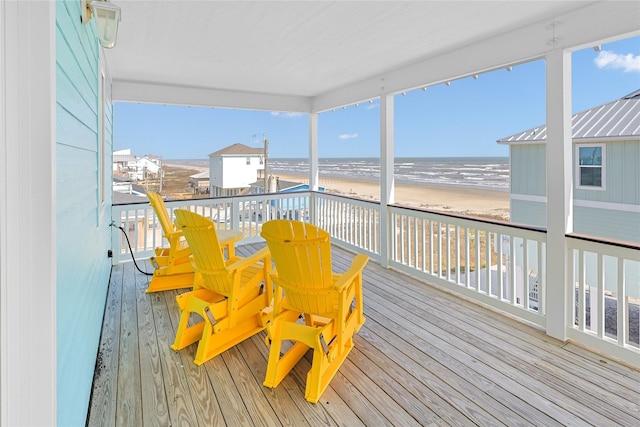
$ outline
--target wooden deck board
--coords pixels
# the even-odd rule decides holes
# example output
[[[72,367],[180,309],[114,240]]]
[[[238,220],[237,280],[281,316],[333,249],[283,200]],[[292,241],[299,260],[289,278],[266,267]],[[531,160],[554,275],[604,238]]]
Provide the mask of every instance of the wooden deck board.
[[[414,298],[415,294],[403,295],[398,288],[392,292],[386,292],[383,298],[383,303],[395,303],[402,310],[406,310],[417,334],[422,333],[423,328],[438,324],[443,330],[434,332],[434,337],[440,336],[449,340],[451,344],[470,355],[474,361],[481,361],[488,354],[485,364],[508,362],[502,369],[496,369],[496,375],[490,376],[496,383],[503,368],[509,370],[514,378],[530,379],[522,384],[548,398],[548,405],[553,406],[555,402],[562,405],[567,399],[580,402],[580,407],[573,403],[573,414],[567,414],[567,419],[559,418],[562,423],[575,422],[579,416],[587,423],[606,424],[610,419],[621,425],[627,425],[637,420],[633,413],[637,409],[637,405],[616,396],[625,396],[624,390],[609,381],[605,381],[605,386],[601,386],[603,378],[579,365],[574,363],[569,364],[558,358],[552,358],[553,364],[543,360],[547,353],[540,343],[533,344],[519,336],[495,329],[495,318],[489,323],[477,322],[469,323],[465,329],[459,329],[460,310],[443,311],[434,316],[433,312],[440,307]],[[546,336],[544,341],[556,343],[549,346],[560,352],[560,343]],[[600,391],[596,397],[586,390],[597,385]],[[429,322],[422,323],[425,316],[432,317]],[[608,399],[602,399],[602,394],[611,393]],[[507,342],[511,342],[511,346],[503,346]],[[437,347],[446,347],[442,342]],[[520,376],[522,372],[527,373],[525,377]],[[375,292],[368,295],[375,298]],[[454,342],[454,336],[460,339]],[[524,402],[530,402],[529,398]]]
[[[137,280],[137,315],[139,335],[140,359],[140,375],[141,387],[145,392],[141,394],[142,402],[142,418],[145,425],[163,426],[169,424],[169,415],[166,400],[165,388],[157,339],[152,304],[152,299],[145,294],[146,283],[142,280]]]
[[[90,426],[127,425],[283,425],[342,426],[363,425],[640,425],[640,371],[605,358],[569,343],[562,343],[525,324],[370,262],[364,272],[365,324],[355,339],[355,347],[317,405],[304,401],[304,389],[310,358],[308,353],[275,390],[262,386],[268,355],[264,331],[200,366],[193,364],[196,343],[178,352],[171,350],[179,314],[175,301],[176,291],[145,294],[149,279],[136,271],[129,262],[114,267],[107,300],[88,422]],[[334,262],[337,271],[345,271],[354,255],[334,247]],[[260,245],[238,247],[239,255],[256,250]]]

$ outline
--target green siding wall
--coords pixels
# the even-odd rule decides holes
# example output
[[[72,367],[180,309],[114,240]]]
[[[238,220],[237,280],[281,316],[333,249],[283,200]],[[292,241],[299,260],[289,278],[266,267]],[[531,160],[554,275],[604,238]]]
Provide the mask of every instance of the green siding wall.
[[[96,40],[94,23],[84,26],[80,22],[80,1],[70,0],[56,2],[56,143],[57,275],[56,282],[57,302],[57,425],[85,425],[98,347],[110,270],[110,263],[106,253],[110,246],[111,189],[107,191],[107,203],[101,207],[98,202],[98,122],[98,45]],[[112,154],[111,109],[107,109],[106,158],[104,171],[107,183],[111,183],[111,160]]]
[[[531,145],[513,145],[510,147],[511,181],[511,193],[540,196],[546,195],[546,148],[544,144],[533,144]]]

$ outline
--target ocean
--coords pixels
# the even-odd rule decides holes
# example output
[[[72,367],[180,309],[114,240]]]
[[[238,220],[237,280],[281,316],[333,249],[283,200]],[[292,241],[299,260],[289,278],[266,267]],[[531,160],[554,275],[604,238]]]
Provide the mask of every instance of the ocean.
[[[395,158],[395,179],[397,183],[427,184],[460,186],[508,191],[509,187],[509,157],[460,157],[422,158]],[[361,179],[378,181],[380,177],[380,164],[378,158],[325,158],[319,160],[320,176],[348,179]],[[271,173],[287,173],[306,174],[308,170],[308,163],[306,159],[272,159],[268,165]]]
[[[412,158],[400,157],[395,159],[395,178],[397,183],[426,184],[487,189],[503,191],[509,191],[509,157],[442,157],[428,158],[420,157]],[[334,178],[378,181],[380,177],[380,164],[378,158],[320,158],[319,162],[320,176],[324,178]],[[303,175],[308,174],[308,160],[304,158],[270,158],[268,164],[269,173],[274,175],[280,174]],[[208,167],[208,160],[185,160],[165,161],[204,167]]]

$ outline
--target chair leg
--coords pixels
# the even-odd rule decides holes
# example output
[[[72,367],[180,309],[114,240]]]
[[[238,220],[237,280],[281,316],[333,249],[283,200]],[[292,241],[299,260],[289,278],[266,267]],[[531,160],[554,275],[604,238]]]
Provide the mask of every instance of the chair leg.
[[[310,347],[306,344],[302,342],[296,342],[285,354],[281,356],[282,343],[284,339],[283,337],[282,330],[285,324],[282,319],[274,322],[270,329],[270,336],[274,337],[272,340],[269,355],[267,370],[265,377],[264,386],[271,388],[276,388],[298,362],[306,353]]]
[[[191,344],[201,339],[205,322],[201,321],[189,327],[190,316],[193,313],[201,314],[204,308],[218,301],[224,300],[224,297],[214,292],[205,289],[201,289],[196,291],[187,292],[177,296],[176,300],[181,312],[180,319],[174,342],[170,347],[174,350],[180,350]]]
[[[210,314],[217,311],[225,312],[225,318],[216,319],[214,315],[214,324],[204,312],[204,306],[201,312],[205,320],[205,324],[198,347],[194,361],[195,364],[200,365],[257,333],[264,330],[265,326],[262,317],[262,311],[268,304],[266,293],[262,293],[255,296],[247,302],[243,303],[237,311],[229,315],[229,310],[216,310],[216,308],[210,309]],[[226,301],[217,303],[217,305],[227,304]],[[231,322],[231,316],[234,316],[233,322]]]

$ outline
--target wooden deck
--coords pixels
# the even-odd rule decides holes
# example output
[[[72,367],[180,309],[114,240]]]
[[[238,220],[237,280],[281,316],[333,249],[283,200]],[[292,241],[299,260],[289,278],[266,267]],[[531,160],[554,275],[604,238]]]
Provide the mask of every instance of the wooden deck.
[[[528,326],[438,290],[426,284],[369,262],[365,272],[365,325],[355,339],[355,347],[317,405],[304,401],[304,388],[308,359],[304,359],[275,391],[262,386],[268,351],[261,333],[199,367],[194,364],[195,344],[179,352],[170,350],[178,320],[175,290],[145,295],[148,277],[136,272],[131,262],[113,268],[87,425],[96,426],[117,426],[312,425],[376,426],[447,425],[570,425],[627,426],[640,425],[640,372],[574,346],[561,343]],[[353,255],[334,246],[335,270],[345,270]],[[240,247],[238,253],[254,250],[260,245]]]

